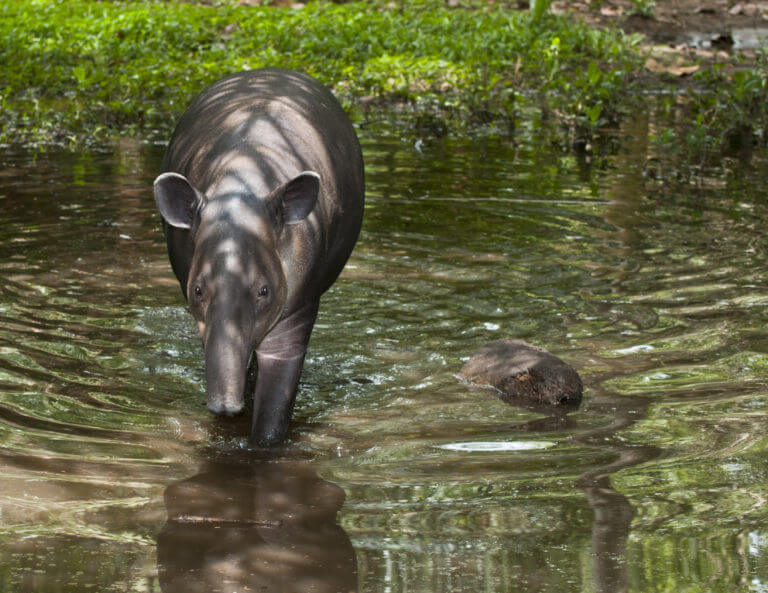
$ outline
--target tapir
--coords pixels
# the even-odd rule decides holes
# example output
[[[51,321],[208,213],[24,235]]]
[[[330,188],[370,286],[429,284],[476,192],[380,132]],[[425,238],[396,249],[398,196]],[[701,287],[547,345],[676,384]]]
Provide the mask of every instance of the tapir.
[[[162,217],[170,263],[198,326],[204,351],[207,405],[212,414],[232,416],[244,409],[246,377],[253,355],[256,365],[251,442],[262,447],[277,444],[286,438],[305,355],[322,294],[334,283],[345,265],[360,233],[364,204],[364,171],[360,144],[350,120],[330,91],[308,75],[281,69],[260,69],[229,75],[210,86],[194,99],[176,126],[163,159],[162,172],[154,181],[154,197]]]

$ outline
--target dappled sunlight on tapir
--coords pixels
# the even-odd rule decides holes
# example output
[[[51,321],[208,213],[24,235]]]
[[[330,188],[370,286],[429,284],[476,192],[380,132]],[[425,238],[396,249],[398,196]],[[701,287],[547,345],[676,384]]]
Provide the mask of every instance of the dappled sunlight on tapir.
[[[257,376],[253,399],[252,442],[258,445],[277,444],[286,437],[305,353],[318,310],[320,297],[336,280],[354,247],[362,222],[364,194],[363,162],[358,140],[349,119],[331,93],[310,76],[280,69],[263,69],[230,75],[208,88],[193,101],[177,125],[163,160],[163,173],[154,182],[154,196],[161,213],[171,264],[199,327],[205,355],[208,408],[217,415],[237,415],[245,405],[246,372],[252,355],[256,357]]]

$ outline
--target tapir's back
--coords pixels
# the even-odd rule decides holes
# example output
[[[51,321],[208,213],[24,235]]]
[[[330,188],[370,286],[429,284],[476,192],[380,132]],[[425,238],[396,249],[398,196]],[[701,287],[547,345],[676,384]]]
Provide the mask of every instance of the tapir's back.
[[[221,79],[195,98],[177,125],[164,159],[163,170],[183,174],[192,184],[209,197],[222,177],[247,171],[248,181],[255,195],[263,196],[282,183],[307,170],[317,172],[321,179],[320,198],[311,219],[304,231],[322,254],[323,278],[315,278],[311,281],[323,291],[337,278],[356,241],[362,221],[364,186],[363,162],[357,137],[347,116],[330,91],[308,76],[296,72],[278,69],[259,69],[235,74]]]

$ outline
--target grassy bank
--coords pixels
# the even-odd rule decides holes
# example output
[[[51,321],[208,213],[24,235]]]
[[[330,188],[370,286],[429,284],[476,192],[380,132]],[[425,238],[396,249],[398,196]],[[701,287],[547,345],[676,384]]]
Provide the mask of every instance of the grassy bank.
[[[125,2],[6,0],[0,8],[0,91],[3,113],[0,123],[0,142],[80,142],[130,134],[165,136],[189,100],[202,88],[228,72],[269,65],[306,71],[329,85],[352,112],[380,105],[405,105],[419,121],[433,121],[436,125],[513,124],[520,113],[531,106],[579,131],[616,119],[626,103],[628,85],[643,62],[637,52],[638,40],[615,30],[595,30],[569,19],[548,15],[536,24],[529,13],[496,8],[448,9],[442,2],[333,4],[315,1],[300,9],[164,2]]]
[[[471,1],[468,8],[448,8],[443,1],[389,2],[378,0],[337,4],[317,0],[301,8],[238,5],[222,1],[215,6],[191,2],[60,0],[6,0],[0,7],[0,143],[81,145],[127,135],[166,138],[187,103],[201,89],[226,73],[268,65],[304,70],[329,85],[358,120],[375,117],[368,111],[395,105],[417,124],[438,132],[479,126],[512,129],[521,119],[565,132],[569,140],[586,142],[597,128],[612,127],[640,98],[638,79],[662,93],[670,109],[679,111],[677,130],[662,132],[660,141],[703,152],[730,144],[765,144],[768,140],[768,61],[763,53],[751,66],[724,69],[705,64],[695,75],[687,95],[673,78],[644,71],[645,49],[638,38],[611,27],[591,27],[570,15],[537,14]]]

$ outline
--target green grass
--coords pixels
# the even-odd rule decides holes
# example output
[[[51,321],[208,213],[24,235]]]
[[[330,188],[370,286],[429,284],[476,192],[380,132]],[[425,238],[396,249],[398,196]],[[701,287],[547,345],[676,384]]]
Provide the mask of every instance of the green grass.
[[[642,61],[638,51],[639,40],[616,30],[596,30],[574,20],[544,13],[536,23],[530,13],[497,8],[451,9],[434,0],[388,6],[385,2],[334,4],[316,1],[300,9],[167,2],[59,0],[5,0],[0,8],[0,142],[65,143],[99,142],[118,135],[166,136],[192,96],[228,72],[270,65],[306,71],[333,89],[348,109],[356,111],[357,106],[405,105],[414,116],[432,115],[457,126],[494,122],[512,123],[531,106],[584,133],[617,117],[627,102],[627,90]]]

